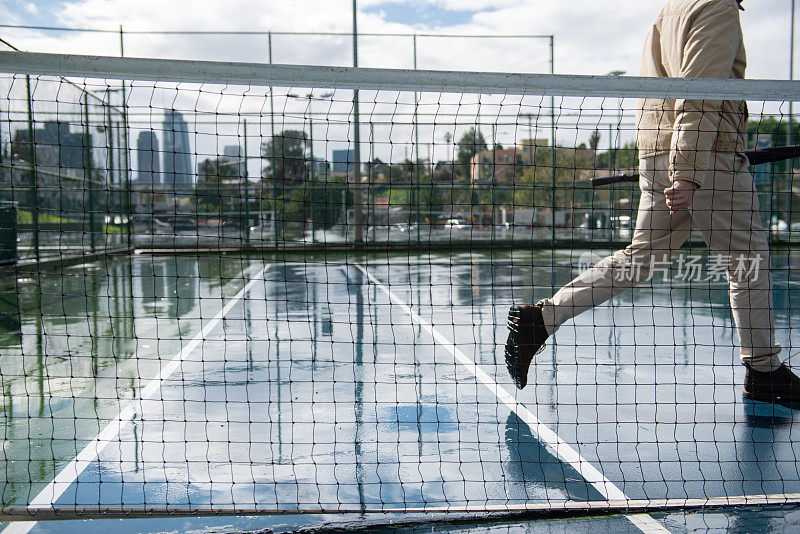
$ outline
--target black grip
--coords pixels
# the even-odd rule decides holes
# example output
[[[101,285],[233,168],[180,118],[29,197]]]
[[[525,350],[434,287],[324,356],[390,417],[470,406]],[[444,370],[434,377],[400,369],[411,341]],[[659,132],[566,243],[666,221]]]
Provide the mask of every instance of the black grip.
[[[771,147],[762,149],[745,151],[744,153],[747,157],[750,165],[756,165],[792,159],[800,157],[800,145],[790,145],[792,146]],[[592,187],[599,187],[617,183],[632,182],[638,181],[639,177],[638,172],[629,174],[615,175],[590,179]]]
[[[617,175],[595,178],[591,178],[591,183],[592,187],[599,187],[616,183],[631,182],[638,182],[639,177],[639,173],[633,173],[631,174],[627,174]]]
[[[755,165],[792,159],[800,157],[800,145],[791,145],[793,146],[772,147],[756,150],[751,150],[744,152],[751,165]]]

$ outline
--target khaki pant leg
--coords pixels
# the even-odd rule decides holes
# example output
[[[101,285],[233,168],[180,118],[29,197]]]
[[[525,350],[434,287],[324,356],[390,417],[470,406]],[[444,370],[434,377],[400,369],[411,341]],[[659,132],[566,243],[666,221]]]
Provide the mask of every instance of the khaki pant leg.
[[[642,192],[638,211],[636,227],[631,244],[623,250],[618,251],[600,261],[561,289],[551,298],[540,301],[546,328],[551,335],[560,325],[581,313],[605,302],[617,294],[649,278],[651,261],[667,261],[674,250],[680,247],[690,235],[691,216],[687,210],[670,217],[663,190],[670,185],[667,168],[668,156],[653,157],[640,160],[640,188]]]
[[[691,210],[694,226],[701,231],[712,255],[726,262],[731,306],[741,346],[741,360],[757,370],[769,371],[782,365],[778,355],[781,348],[775,341],[773,318],[769,251],[767,236],[760,219],[758,198],[753,179],[748,170],[746,159],[740,156],[718,153],[715,157],[714,170],[709,172],[705,180],[706,186],[695,193]]]

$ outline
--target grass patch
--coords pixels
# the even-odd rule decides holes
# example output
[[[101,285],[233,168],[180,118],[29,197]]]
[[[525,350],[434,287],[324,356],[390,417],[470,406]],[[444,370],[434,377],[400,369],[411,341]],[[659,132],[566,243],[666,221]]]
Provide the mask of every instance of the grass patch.
[[[45,213],[39,213],[38,218],[38,222],[43,223],[53,223],[55,224],[60,223],[81,224],[82,220],[65,218],[59,216]],[[26,210],[16,210],[18,224],[33,224],[33,215],[32,211]]]

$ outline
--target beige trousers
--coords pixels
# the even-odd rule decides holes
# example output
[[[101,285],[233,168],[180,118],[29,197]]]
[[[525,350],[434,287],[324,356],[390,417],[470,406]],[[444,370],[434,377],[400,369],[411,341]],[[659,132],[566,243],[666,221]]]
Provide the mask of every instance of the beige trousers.
[[[778,355],[782,349],[775,341],[767,236],[760,221],[758,199],[746,157],[719,153],[712,157],[714,168],[706,175],[703,188],[695,192],[691,208],[672,215],[666,206],[664,190],[670,186],[667,154],[640,160],[640,188],[642,192],[635,231],[630,245],[597,263],[559,291],[551,298],[540,301],[547,330],[552,334],[566,321],[651,277],[658,268],[662,274],[670,255],[685,242],[694,228],[701,232],[712,256],[718,259],[728,279],[730,300],[741,347],[741,361],[757,370],[769,371],[782,365]]]

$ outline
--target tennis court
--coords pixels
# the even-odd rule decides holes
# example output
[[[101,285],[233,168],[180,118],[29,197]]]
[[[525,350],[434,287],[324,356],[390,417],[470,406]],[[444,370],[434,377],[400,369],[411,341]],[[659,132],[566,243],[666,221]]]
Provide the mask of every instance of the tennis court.
[[[21,325],[3,325],[4,457],[7,473],[3,491],[5,504],[81,508],[325,511],[326,515],[227,518],[100,520],[81,528],[157,531],[230,525],[232,529],[290,529],[349,521],[334,511],[498,509],[613,499],[707,499],[800,493],[793,410],[742,401],[725,285],[681,287],[651,283],[563,326],[556,339],[534,362],[530,386],[520,393],[509,382],[502,357],[507,309],[511,301],[528,301],[575,275],[578,261],[569,251],[530,253],[452,252],[424,254],[334,255],[319,258],[146,255],[81,266],[19,282]],[[789,348],[798,280],[785,276],[793,256],[775,254],[776,316],[782,343]],[[748,515],[736,510],[700,514],[655,515],[667,529],[672,521],[743,521],[752,526],[770,515],[768,509]],[[640,531],[640,515],[602,518],[615,531]],[[541,529],[581,528],[581,521],[550,520]],[[64,529],[68,524],[38,522],[31,532]],[[409,515],[366,517],[379,523]],[[15,523],[6,533],[29,527],[33,523]],[[783,508],[779,522],[792,520]]]
[[[538,302],[631,239],[643,190],[637,186],[636,115],[641,98],[747,100],[751,110],[748,149],[763,157],[750,166],[759,215],[769,241],[773,287],[758,290],[774,309],[774,331],[790,367],[797,347],[799,201],[787,103],[798,100],[797,82],[589,77],[246,64],[0,52],[4,99],[0,111],[0,181],[0,388],[3,400],[2,526],[7,534],[81,529],[98,532],[319,532],[328,530],[593,532],[792,531],[800,524],[800,484],[795,409],[742,400],[744,374],[727,283],[735,268],[699,246],[703,228],[641,285],[565,323],[532,364],[527,388],[517,391],[507,372],[504,353],[509,305]],[[748,260],[765,258],[755,247]],[[602,131],[609,149],[597,144]]]

